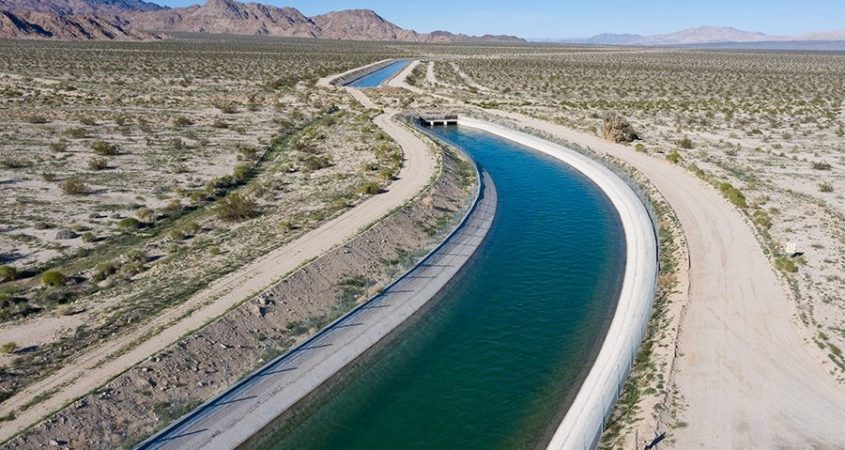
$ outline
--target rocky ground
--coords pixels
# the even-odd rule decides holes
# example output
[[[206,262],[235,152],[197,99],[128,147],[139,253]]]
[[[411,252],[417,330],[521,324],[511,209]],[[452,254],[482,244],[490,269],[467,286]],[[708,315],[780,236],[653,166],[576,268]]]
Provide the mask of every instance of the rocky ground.
[[[369,296],[426,252],[460,217],[470,195],[473,181],[466,176],[472,171],[464,161],[446,152],[443,157],[442,171],[432,186],[406,206],[351,241],[303,267],[259,297],[243,304],[212,324],[126,373],[7,444],[6,448],[30,448],[54,441],[71,448],[107,448],[128,447],[225,388],[249,372],[304,338]]]

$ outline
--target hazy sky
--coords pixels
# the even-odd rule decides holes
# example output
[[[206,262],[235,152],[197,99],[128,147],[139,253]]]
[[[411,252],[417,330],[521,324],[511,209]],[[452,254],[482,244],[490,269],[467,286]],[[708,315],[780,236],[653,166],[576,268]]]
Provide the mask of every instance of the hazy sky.
[[[307,15],[315,15],[334,10],[357,8],[373,9],[388,20],[400,26],[426,32],[439,29],[470,34],[513,34],[528,38],[555,37],[583,37],[605,32],[651,34],[676,31],[683,28],[701,25],[728,26],[771,34],[796,34],[834,29],[845,29],[845,0],[558,0],[470,0],[405,0],[249,0],[281,6],[294,6]],[[203,2],[206,0],[150,0],[167,6],[183,6]]]

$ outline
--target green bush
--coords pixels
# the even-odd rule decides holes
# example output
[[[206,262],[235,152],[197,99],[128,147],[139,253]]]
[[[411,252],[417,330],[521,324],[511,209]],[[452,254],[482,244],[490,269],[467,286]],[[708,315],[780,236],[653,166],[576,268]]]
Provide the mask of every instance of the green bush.
[[[186,127],[192,125],[193,125],[193,121],[186,117],[180,116],[181,117],[177,117],[174,121],[174,125],[178,127]]]
[[[775,267],[779,270],[789,273],[796,273],[799,269],[793,260],[785,256],[780,256],[775,259]]]
[[[91,147],[96,154],[103,156],[111,156],[119,154],[119,147],[115,144],[111,144],[101,140],[99,140],[92,143]]]
[[[60,188],[64,194],[69,195],[83,195],[87,194],[88,190],[84,182],[80,178],[76,177],[72,177],[65,180],[60,183]]]
[[[140,223],[137,219],[130,217],[121,220],[118,224],[118,228],[125,231],[135,230],[140,227]]]
[[[58,153],[64,152],[66,151],[68,146],[66,141],[62,140],[57,141],[59,142],[51,143],[49,145],[51,151]]]
[[[104,170],[109,167],[108,160],[105,158],[91,158],[88,162],[89,169],[97,171]]]
[[[43,285],[50,287],[59,287],[64,286],[67,282],[67,277],[62,273],[56,270],[48,270],[41,275],[41,281]]]
[[[112,262],[99,263],[95,268],[93,278],[96,281],[101,281],[107,278],[117,272],[119,267],[116,263]]]
[[[88,137],[88,130],[83,127],[75,127],[67,130],[65,132],[66,135],[72,138],[79,139],[83,139]]]
[[[666,155],[666,159],[675,164],[677,164],[682,158],[680,154],[676,151],[672,151]]]
[[[139,208],[135,211],[135,215],[140,221],[145,222],[150,222],[150,220],[154,218],[155,215],[153,210],[150,208],[144,206]]]
[[[330,158],[327,156],[320,156],[310,155],[302,159],[302,161],[305,166],[306,170],[310,171],[314,171],[329,167],[330,167],[332,163]]]
[[[233,177],[237,182],[241,182],[245,180],[251,171],[251,167],[247,164],[243,164],[236,166],[233,172]]]
[[[736,206],[743,209],[747,207],[747,202],[744,196],[741,191],[734,187],[730,183],[724,182],[719,185],[719,189],[723,196]]]
[[[812,168],[816,170],[829,171],[832,167],[829,163],[825,162],[813,162],[812,164]]]
[[[258,206],[256,202],[249,198],[241,194],[233,193],[219,200],[216,210],[218,217],[224,220],[231,221],[237,221],[255,217],[258,213]]]
[[[0,281],[12,281],[16,279],[17,275],[17,270],[13,266],[7,265],[2,265],[0,268]]]
[[[374,195],[380,193],[382,190],[381,186],[377,183],[371,181],[367,181],[361,185],[357,188],[357,192],[361,194],[370,195]]]
[[[827,182],[823,182],[819,184],[819,191],[824,193],[828,193],[833,192],[834,189],[832,184],[831,184]]]
[[[695,146],[689,137],[685,137],[681,139],[677,142],[678,146],[683,149],[691,149]]]
[[[10,354],[17,350],[18,346],[15,342],[7,342],[1,345],[0,346],[0,350],[1,352],[6,354]]]

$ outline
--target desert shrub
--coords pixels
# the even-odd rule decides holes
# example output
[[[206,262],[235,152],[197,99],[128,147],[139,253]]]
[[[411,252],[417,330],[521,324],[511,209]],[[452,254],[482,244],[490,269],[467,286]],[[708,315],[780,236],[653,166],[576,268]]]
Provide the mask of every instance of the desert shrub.
[[[330,158],[327,156],[322,156],[310,155],[302,159],[302,161],[305,166],[306,170],[310,171],[314,171],[329,167],[330,167],[332,163]]]
[[[94,118],[90,117],[84,117],[79,120],[81,124],[89,126],[96,126],[97,124],[96,120]]]
[[[83,127],[76,127],[68,129],[64,133],[69,137],[76,139],[83,139],[89,137],[88,130]]]
[[[91,158],[88,162],[89,169],[97,171],[107,169],[109,166],[108,160],[105,158]]]
[[[126,231],[134,230],[140,227],[140,222],[136,219],[131,217],[127,217],[119,221],[117,225],[119,229]]]
[[[0,268],[0,281],[6,282],[7,281],[12,281],[16,279],[17,275],[17,270],[13,266],[7,265],[2,265]]]
[[[154,216],[154,211],[147,207],[140,207],[135,211],[135,215],[140,221],[145,222],[149,222]]]
[[[747,208],[747,203],[746,199],[744,196],[741,191],[740,191],[729,183],[725,182],[719,184],[719,189],[723,196],[736,206],[740,208]]]
[[[69,195],[83,195],[87,194],[88,190],[86,185],[80,178],[76,177],[72,177],[62,181],[60,184],[60,188],[64,194]]]
[[[241,157],[245,159],[250,160],[256,159],[258,155],[258,151],[255,147],[249,146],[239,146],[238,151]]]
[[[118,271],[119,267],[117,263],[111,262],[105,262],[97,265],[94,270],[93,279],[96,281],[102,281],[114,274]]]
[[[819,184],[819,191],[824,193],[828,193],[833,192],[834,189],[832,184],[831,184],[827,182],[823,182]]]
[[[368,195],[374,195],[380,193],[382,189],[379,184],[371,181],[367,181],[359,186],[357,189],[357,193]]]
[[[0,166],[9,169],[15,169],[27,167],[29,164],[29,162],[22,159],[11,157],[6,157],[0,161]]]
[[[64,286],[67,282],[67,277],[62,273],[56,270],[48,270],[41,275],[41,281],[43,285],[50,287],[59,287]]]
[[[255,201],[239,193],[233,193],[219,200],[216,210],[218,217],[224,220],[231,221],[237,221],[246,219],[257,216],[258,211],[258,206]]]
[[[606,140],[617,143],[626,142],[631,142],[638,139],[638,135],[626,118],[616,113],[609,113],[604,116],[603,129],[603,136]]]
[[[32,115],[27,117],[27,121],[32,124],[44,124],[49,123],[49,119],[43,115],[39,115],[35,114],[37,115]]]
[[[677,145],[682,149],[690,149],[694,148],[694,145],[692,141],[689,137],[685,137],[677,141]]]
[[[185,232],[181,229],[177,228],[170,230],[170,236],[171,240],[175,241],[179,241],[183,240],[186,236]]]
[[[115,144],[113,144],[100,140],[92,143],[91,147],[96,154],[103,156],[111,156],[119,154],[119,147]]]
[[[68,146],[67,142],[63,140],[59,140],[58,142],[50,143],[49,146],[51,150],[52,151],[58,153],[64,152],[67,150],[67,146]]]
[[[829,163],[825,162],[813,162],[811,167],[815,170],[819,170],[826,171],[831,170],[831,166]]]
[[[676,151],[672,151],[666,155],[666,159],[673,163],[677,164],[682,158],[680,154]]]
[[[47,171],[41,173],[43,181],[52,182],[56,180],[56,174],[52,172],[45,172]]]
[[[164,207],[164,212],[169,215],[174,215],[179,213],[182,211],[183,207],[179,199],[172,199],[168,204],[168,205]]]
[[[18,347],[18,345],[14,342],[7,342],[1,345],[0,346],[0,350],[1,352],[6,354],[10,354],[16,351]]]
[[[635,146],[635,150],[638,152],[646,152],[646,148],[644,144],[640,143],[637,143]]]
[[[239,183],[246,179],[250,172],[252,168],[247,164],[242,164],[235,167],[233,171],[233,178]]]
[[[226,114],[233,114],[238,112],[238,106],[233,102],[223,102],[215,104],[215,107],[222,112]]]
[[[90,232],[84,232],[81,236],[81,240],[86,243],[90,243],[96,241],[96,238],[94,234]]]
[[[174,125],[178,127],[186,127],[192,125],[193,125],[194,122],[190,120],[190,119],[186,117],[181,116],[174,119]]]
[[[753,215],[753,220],[756,224],[762,228],[767,230],[771,228],[772,224],[771,218],[765,211],[761,210],[756,210]]]
[[[798,270],[798,268],[794,261],[788,257],[784,256],[780,256],[775,259],[775,267],[779,270],[789,273],[796,273]]]

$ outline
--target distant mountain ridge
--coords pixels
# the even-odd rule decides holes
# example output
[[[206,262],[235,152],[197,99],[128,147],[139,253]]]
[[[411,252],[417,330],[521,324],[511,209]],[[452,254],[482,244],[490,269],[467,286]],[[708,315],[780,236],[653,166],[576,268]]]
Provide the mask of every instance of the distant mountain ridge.
[[[169,8],[141,0],[0,0],[0,12],[10,13],[16,20],[8,19],[0,29],[0,37],[56,37],[68,39],[110,39],[96,34],[83,34],[77,38],[75,34],[56,31],[51,36],[33,34],[31,27],[20,17],[35,12],[49,13],[58,18],[73,16],[79,18],[84,16],[147,36],[144,32],[188,32],[338,39],[449,43],[454,42],[526,42],[516,36],[488,35],[476,37],[442,31],[422,33],[402,28],[386,20],[374,11],[363,9],[336,11],[312,17],[305,16],[298,9],[255,3],[243,3],[236,0],[207,0],[205,4],[178,8]]]
[[[770,35],[760,32],[747,31],[729,27],[723,27],[702,26],[686,29],[672,33],[655,35],[621,34],[606,33],[583,39],[555,39],[554,42],[606,45],[661,46],[692,45],[726,43],[794,42],[813,41],[840,41],[845,40],[845,30],[837,30],[813,33],[797,36],[786,36]]]
[[[51,12],[34,12],[16,13],[0,10],[0,37],[30,39],[34,38],[76,40],[144,40],[161,39],[160,35],[144,31],[127,29],[119,23],[108,19],[92,15],[62,15]]]

